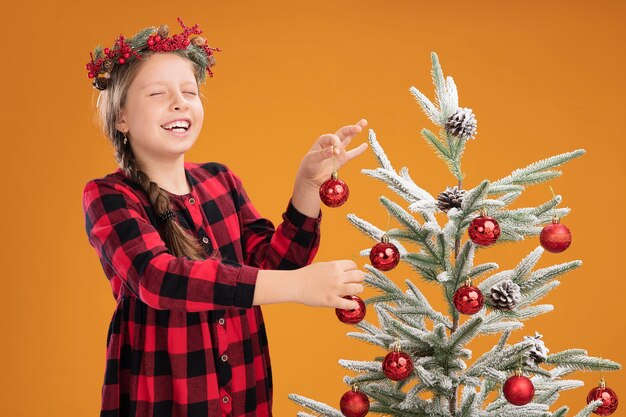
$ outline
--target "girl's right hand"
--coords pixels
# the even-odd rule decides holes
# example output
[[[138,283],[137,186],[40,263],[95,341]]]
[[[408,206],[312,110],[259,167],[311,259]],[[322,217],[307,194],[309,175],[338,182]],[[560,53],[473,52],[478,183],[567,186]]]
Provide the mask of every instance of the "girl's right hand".
[[[295,270],[296,296],[295,301],[310,306],[331,307],[349,310],[358,308],[358,302],[342,298],[346,295],[355,295],[363,292],[365,275],[363,271],[357,269],[357,264],[351,260],[337,260],[326,262],[317,262]]]

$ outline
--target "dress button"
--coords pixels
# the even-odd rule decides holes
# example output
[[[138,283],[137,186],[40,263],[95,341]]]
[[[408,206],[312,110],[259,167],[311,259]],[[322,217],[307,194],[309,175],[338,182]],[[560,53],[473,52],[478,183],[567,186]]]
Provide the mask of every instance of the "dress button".
[[[220,325],[224,325],[225,323],[225,319],[223,318],[219,318],[218,322],[219,322]]]
[[[228,403],[229,402],[229,398],[228,396],[224,396],[222,399],[222,400],[224,403]]]
[[[192,197],[190,197],[189,200],[188,200],[190,204],[194,204],[195,203],[195,199]]]
[[[228,356],[225,354],[221,356],[221,360],[224,362],[226,362],[228,360]]]
[[[202,240],[205,244],[209,243],[209,240],[206,236],[202,238]]]

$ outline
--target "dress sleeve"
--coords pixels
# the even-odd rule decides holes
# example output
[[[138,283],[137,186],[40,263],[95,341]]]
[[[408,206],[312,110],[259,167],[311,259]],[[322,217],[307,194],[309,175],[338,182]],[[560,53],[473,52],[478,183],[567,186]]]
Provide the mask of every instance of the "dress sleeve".
[[[321,209],[316,218],[310,217],[297,210],[290,199],[286,209],[282,215],[283,221],[276,229],[271,221],[261,216],[251,202],[243,186],[240,178],[230,170],[229,172],[236,185],[239,200],[238,205],[243,228],[242,241],[245,263],[263,269],[295,269],[311,264],[318,250],[320,241],[320,225],[322,217]]]
[[[159,233],[147,219],[147,214],[140,200],[133,192],[118,184],[100,179],[88,181],[83,191],[83,208],[85,215],[85,227],[90,243],[96,250],[100,259],[108,264],[126,285],[144,303],[156,309],[194,312],[221,309],[232,307],[251,308],[259,268],[248,265],[242,265],[232,261],[215,259],[192,260],[187,257],[176,257],[170,253]]]

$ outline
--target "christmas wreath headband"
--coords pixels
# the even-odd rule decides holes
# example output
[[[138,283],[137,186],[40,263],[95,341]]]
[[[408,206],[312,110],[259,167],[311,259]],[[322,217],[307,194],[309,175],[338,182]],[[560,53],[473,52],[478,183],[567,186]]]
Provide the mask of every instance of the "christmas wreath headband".
[[[168,37],[169,29],[167,25],[162,25],[158,28],[152,27],[147,27],[141,30],[132,38],[126,39],[124,35],[120,34],[112,48],[104,48],[100,44],[90,53],[91,59],[86,65],[88,76],[92,81],[93,87],[99,90],[106,90],[111,71],[118,65],[124,65],[134,58],[142,60],[142,54],[147,51],[166,52],[178,50],[184,51],[186,56],[200,66],[199,83],[205,83],[207,72],[211,78],[213,74],[210,69],[215,63],[214,53],[222,50],[208,46],[205,38],[198,36],[188,38],[190,34],[200,35],[202,31],[197,24],[191,27],[186,27],[180,17],[176,18],[183,29],[181,33]]]

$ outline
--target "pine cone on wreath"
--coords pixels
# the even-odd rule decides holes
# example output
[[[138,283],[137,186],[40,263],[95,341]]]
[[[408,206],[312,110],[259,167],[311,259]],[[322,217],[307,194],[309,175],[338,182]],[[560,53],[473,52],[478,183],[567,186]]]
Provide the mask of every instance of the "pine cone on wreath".
[[[521,293],[519,285],[510,280],[505,280],[500,283],[492,287],[490,291],[490,297],[494,307],[500,310],[512,310],[521,298]]]
[[[438,209],[443,212],[448,212],[450,208],[456,208],[460,209],[464,194],[465,194],[465,190],[460,189],[456,186],[452,187],[454,188],[446,187],[445,191],[442,192],[438,195],[436,204]]]
[[[92,85],[97,89],[101,91],[107,89],[109,83],[109,79],[108,76],[95,76],[92,82]]]
[[[158,29],[157,30],[157,34],[163,38],[165,38],[169,36],[169,29],[168,25],[163,24],[165,25],[160,25]]]
[[[477,122],[471,108],[459,108],[454,114],[449,117],[445,125],[446,132],[453,136],[462,139],[473,139],[477,131]]]
[[[528,351],[524,354],[526,358],[526,364],[529,366],[537,365],[544,362],[547,358],[549,350],[546,347],[543,341],[541,340],[542,336],[539,332],[535,332],[535,336],[524,336],[524,340],[533,341],[535,345]]]
[[[203,37],[199,36],[195,36],[191,38],[191,43],[197,46],[201,46],[205,44],[206,43],[206,39]],[[212,59],[212,56],[211,57]]]

